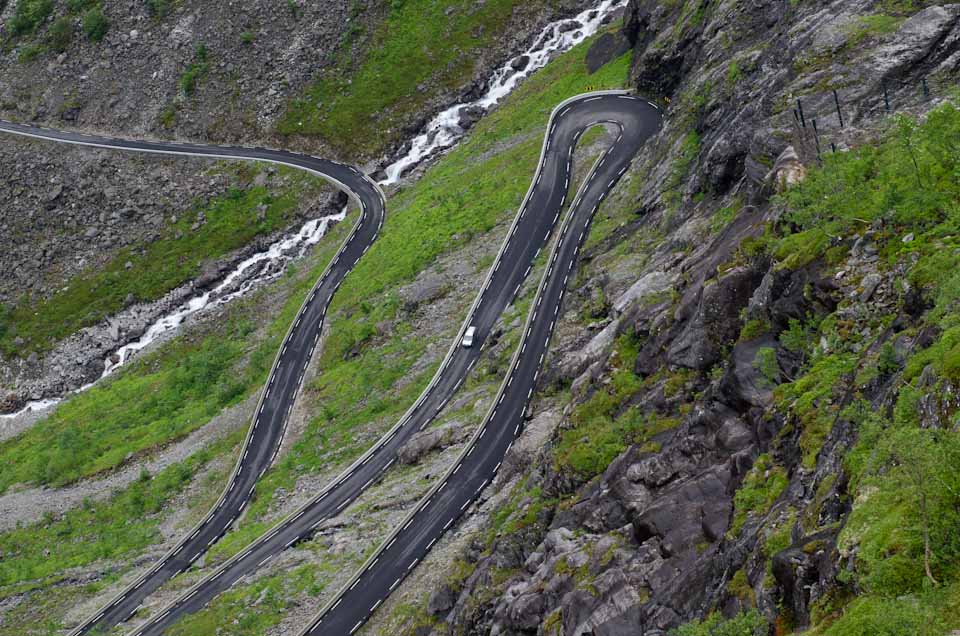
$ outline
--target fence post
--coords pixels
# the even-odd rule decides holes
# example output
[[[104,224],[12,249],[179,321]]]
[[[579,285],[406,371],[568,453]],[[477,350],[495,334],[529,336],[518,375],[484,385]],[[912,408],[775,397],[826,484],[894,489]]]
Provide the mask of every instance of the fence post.
[[[844,122],[843,118],[840,104],[837,91],[833,89],[833,94],[838,118],[841,129],[845,128],[844,127]]]
[[[814,132],[814,136],[817,153],[818,161],[821,157],[821,149],[820,145],[819,136],[816,118],[812,118],[811,122]]]
[[[799,113],[800,119],[801,124],[803,128],[806,128],[806,124],[803,110],[801,100],[797,97],[797,108]]]

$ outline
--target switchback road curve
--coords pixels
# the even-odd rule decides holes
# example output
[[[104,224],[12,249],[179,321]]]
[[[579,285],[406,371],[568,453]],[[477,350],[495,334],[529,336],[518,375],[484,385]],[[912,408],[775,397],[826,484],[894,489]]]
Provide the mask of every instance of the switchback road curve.
[[[596,210],[627,169],[644,142],[659,128],[661,116],[655,105],[618,91],[580,96],[561,104],[551,116],[540,165],[519,217],[527,213],[552,229],[560,217],[571,176],[571,160],[575,145],[585,130],[598,123],[617,125],[621,134],[592,168],[572,202],[551,253],[509,369],[482,424],[451,467],[384,542],[346,586],[328,603],[302,634],[352,635],[419,563],[443,533],[449,529],[495,477],[503,459],[522,430],[525,412],[533,393],[562,304],[565,289]],[[505,254],[514,245],[530,245],[529,238],[514,228],[507,237]],[[495,263],[493,267],[511,267],[525,278],[531,269],[528,260],[517,263]],[[517,293],[512,280],[498,292],[511,297]],[[544,243],[536,243],[537,254]]]
[[[186,569],[222,536],[243,510],[253,493],[256,481],[271,464],[282,443],[287,418],[302,383],[304,373],[318,341],[326,311],[334,293],[346,275],[375,240],[382,226],[386,199],[375,182],[355,168],[327,160],[291,152],[247,147],[226,147],[187,143],[125,140],[30,126],[0,120],[0,131],[58,142],[138,152],[264,161],[300,168],[329,180],[350,194],[360,208],[359,218],[350,234],[301,307],[283,341],[258,404],[237,463],[225,489],[214,508],[179,542],[148,571],[113,599],[95,615],[77,627],[71,634],[83,634],[96,628],[106,630],[124,621],[138,609],[144,599],[169,579]]]
[[[622,134],[594,167],[574,201],[537,296],[535,309],[529,317],[522,340],[494,407],[457,463],[354,579],[307,629],[307,633],[353,633],[488,483],[519,430],[559,309],[565,285],[593,212],[620,177],[644,140],[658,128],[661,115],[653,105],[619,91],[577,96],[556,107],[551,117],[537,173],[503,246],[461,330],[433,380],[411,409],[381,440],[305,506],[264,535],[143,625],[137,634],[159,634],[182,615],[195,611],[285,548],[305,538],[326,519],[339,513],[392,466],[397,449],[415,432],[427,426],[444,407],[480,356],[482,345],[503,309],[512,301],[551,234],[567,201],[573,149],[584,130],[599,122],[619,125]],[[475,326],[477,346],[467,350],[457,345],[467,325]],[[540,307],[554,307],[551,315]]]

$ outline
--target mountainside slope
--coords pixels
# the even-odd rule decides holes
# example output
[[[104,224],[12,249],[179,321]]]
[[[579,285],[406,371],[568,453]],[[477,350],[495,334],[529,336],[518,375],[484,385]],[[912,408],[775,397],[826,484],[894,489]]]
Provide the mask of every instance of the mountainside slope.
[[[958,302],[951,273],[956,267],[958,111],[956,90],[960,5],[861,2],[631,3],[624,34],[635,44],[631,78],[641,93],[669,102],[664,129],[625,187],[602,206],[569,301],[535,414],[540,436],[492,486],[506,499],[468,533],[440,588],[412,596],[406,619],[392,621],[378,633],[455,634],[736,634],[944,634],[959,627],[954,473],[957,443],[953,328]],[[845,120],[841,129],[833,89]]]

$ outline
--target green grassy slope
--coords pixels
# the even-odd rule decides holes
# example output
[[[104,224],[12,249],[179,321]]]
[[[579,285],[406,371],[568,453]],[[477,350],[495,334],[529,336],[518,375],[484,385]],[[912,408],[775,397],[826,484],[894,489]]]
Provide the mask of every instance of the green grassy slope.
[[[350,43],[361,33],[351,32],[337,65],[324,70],[302,98],[293,102],[279,125],[280,133],[318,135],[339,153],[349,157],[369,156],[384,150],[402,138],[404,127],[438,91],[454,90],[476,75],[479,55],[497,47],[510,21],[535,15],[545,7],[560,4],[553,0],[536,0],[525,2],[514,0],[491,0],[481,3],[464,0],[400,0],[392,3],[388,16],[367,38],[366,52],[357,61],[352,58]]]
[[[14,305],[5,309],[0,305],[0,355],[25,357],[26,352],[48,350],[58,341],[82,328],[95,324],[123,308],[129,294],[138,302],[156,300],[172,289],[198,276],[204,263],[218,259],[248,244],[256,237],[271,234],[293,223],[298,203],[319,195],[324,182],[301,171],[283,168],[279,172],[281,183],[258,186],[251,182],[257,170],[249,166],[230,167],[236,186],[222,196],[178,215],[177,222],[165,226],[159,239],[151,243],[121,248],[114,253],[105,265],[87,268],[70,277],[66,284],[49,298],[23,297]],[[190,230],[200,214],[207,220],[198,230]],[[266,209],[261,216],[257,207],[265,204]]]

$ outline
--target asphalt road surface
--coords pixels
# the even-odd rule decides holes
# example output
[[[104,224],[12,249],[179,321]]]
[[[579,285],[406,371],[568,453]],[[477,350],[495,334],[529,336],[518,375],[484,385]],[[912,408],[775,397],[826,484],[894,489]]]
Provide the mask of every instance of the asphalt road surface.
[[[572,269],[594,212],[627,168],[644,141],[660,127],[660,112],[651,103],[619,92],[586,94],[566,101],[553,111],[537,173],[504,244],[454,343],[430,384],[414,405],[385,436],[306,505],[262,536],[140,627],[136,634],[159,634],[184,615],[196,611],[288,547],[311,536],[317,526],[344,509],[393,465],[398,447],[437,416],[474,366],[499,315],[513,300],[550,237],[567,203],[573,150],[581,134],[595,123],[609,123],[620,127],[619,138],[598,161],[573,200],[540,287],[521,342],[492,409],[456,463],[330,604],[316,618],[304,633],[353,634],[492,480],[506,452],[522,429],[523,415],[534,388]],[[323,160],[280,151],[110,140],[92,144],[126,149],[278,161],[311,170],[342,184],[359,200],[365,211],[339,256],[305,304],[283,348],[238,467],[238,480],[208,519],[184,541],[187,546],[171,554],[76,632],[117,624],[133,613],[147,594],[198,557],[228,527],[251,494],[254,482],[276,454],[285,418],[298,390],[303,369],[313,350],[327,304],[345,274],[375,238],[383,217],[383,198],[373,184],[351,168]],[[0,129],[21,128],[37,136],[75,143],[90,143],[90,138],[71,133],[41,130],[0,122]],[[474,348],[459,347],[464,329],[476,327]],[[269,427],[264,419],[269,404],[274,403]]]

